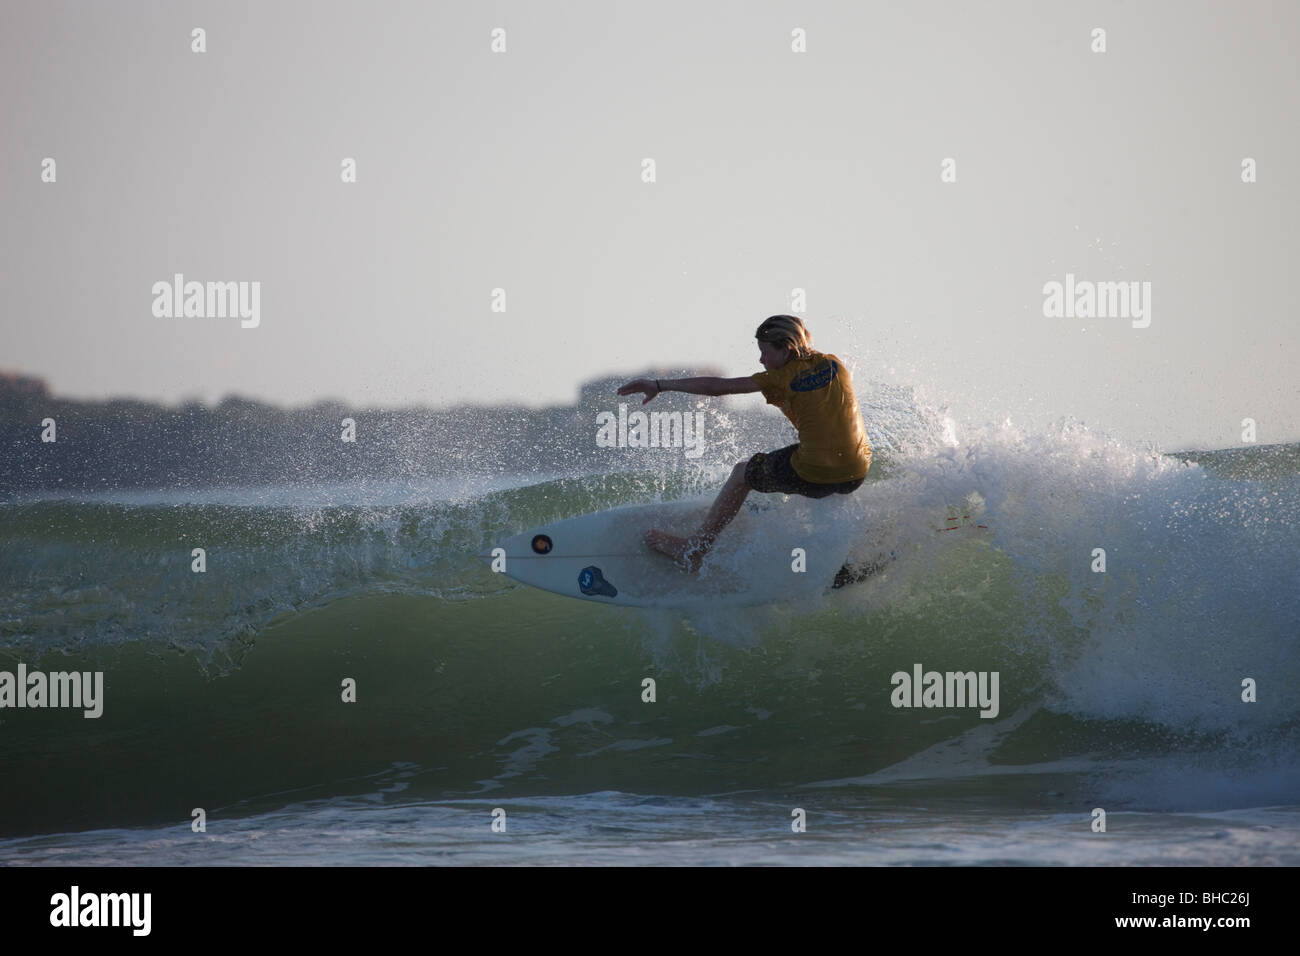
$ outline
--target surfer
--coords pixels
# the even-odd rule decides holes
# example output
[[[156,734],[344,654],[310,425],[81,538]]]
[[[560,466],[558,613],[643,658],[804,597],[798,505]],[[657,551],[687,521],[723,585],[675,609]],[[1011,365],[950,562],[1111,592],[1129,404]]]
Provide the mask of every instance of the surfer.
[[[644,405],[661,392],[675,391],[714,396],[762,392],[767,402],[779,408],[797,429],[798,443],[774,451],[757,453],[747,460],[737,463],[698,531],[688,539],[652,528],[643,535],[647,546],[672,558],[682,569],[697,572],[720,532],[738,512],[749,492],[797,494],[812,498],[851,493],[861,486],[870,466],[871,451],[848,371],[836,356],[814,351],[810,334],[799,317],[778,314],[765,320],[755,332],[764,371],[739,378],[636,379],[618,388],[618,395],[645,393]]]

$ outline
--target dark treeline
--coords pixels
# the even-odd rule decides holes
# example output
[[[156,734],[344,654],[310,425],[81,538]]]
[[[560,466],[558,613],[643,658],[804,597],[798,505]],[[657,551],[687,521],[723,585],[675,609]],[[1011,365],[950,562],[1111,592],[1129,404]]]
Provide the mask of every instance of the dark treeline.
[[[633,376],[607,377],[583,384],[575,405],[543,408],[463,405],[449,408],[364,409],[331,400],[291,410],[231,395],[212,407],[196,402],[171,407],[130,399],[88,402],[52,397],[44,380],[0,373],[0,492],[218,486],[474,475],[577,469],[604,470],[646,466],[645,450],[596,447],[597,413],[617,411],[621,402],[631,411],[641,408],[641,395],[619,397],[615,389]],[[742,418],[755,441],[771,444],[783,435],[778,415],[730,414],[729,400],[669,392],[656,398],[644,411],[705,412],[704,456],[688,459],[681,448],[655,450],[665,463],[702,464],[729,454]],[[724,374],[714,370],[667,369],[647,372],[652,378]],[[355,442],[343,442],[344,419],[355,420]],[[55,421],[55,442],[42,441],[47,418]]]

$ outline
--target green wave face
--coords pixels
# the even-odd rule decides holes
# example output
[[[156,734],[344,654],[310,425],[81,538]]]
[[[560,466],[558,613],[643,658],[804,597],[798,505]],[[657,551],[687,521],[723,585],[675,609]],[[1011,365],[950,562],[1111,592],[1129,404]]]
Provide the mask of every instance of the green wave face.
[[[902,468],[853,495],[866,531],[890,521],[907,548],[887,571],[864,583],[804,603],[681,611],[615,609],[538,592],[491,573],[476,557],[503,536],[586,511],[710,490],[704,482],[631,474],[565,479],[402,506],[118,503],[62,500],[0,506],[0,670],[103,673],[103,716],[87,718],[73,708],[0,709],[0,759],[12,784],[0,790],[0,828],[5,835],[187,820],[192,807],[234,813],[340,794],[368,792],[397,766],[410,798],[593,792],[692,794],[803,787],[845,780],[916,787],[919,795],[951,794],[969,780],[1012,807],[1092,800],[1098,782],[1135,763],[1180,761],[1224,774],[1245,753],[1284,787],[1295,781],[1297,697],[1275,689],[1296,686],[1297,581],[1294,448],[1288,470],[1240,476],[1241,461],[1141,475],[1139,496],[1120,481],[1071,481],[1039,493],[1015,470],[982,479],[979,522],[934,530],[973,479],[929,483]],[[897,706],[898,676],[920,665],[922,672],[998,674],[997,716],[970,706]],[[1242,702],[1243,677],[1269,688],[1253,706]],[[1107,547],[1107,572],[1091,570],[1096,545]],[[193,548],[203,548],[207,570],[195,574]]]

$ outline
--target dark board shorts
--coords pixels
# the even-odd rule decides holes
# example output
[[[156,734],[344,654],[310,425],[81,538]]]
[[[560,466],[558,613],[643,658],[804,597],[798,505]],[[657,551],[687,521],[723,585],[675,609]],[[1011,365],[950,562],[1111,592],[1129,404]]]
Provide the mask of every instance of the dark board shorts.
[[[800,477],[793,468],[790,460],[793,453],[798,447],[797,443],[775,451],[755,454],[747,463],[744,475],[746,485],[757,492],[795,494],[813,498],[822,498],[834,494],[847,494],[853,492],[863,484],[864,478],[833,484],[821,484],[809,482]]]

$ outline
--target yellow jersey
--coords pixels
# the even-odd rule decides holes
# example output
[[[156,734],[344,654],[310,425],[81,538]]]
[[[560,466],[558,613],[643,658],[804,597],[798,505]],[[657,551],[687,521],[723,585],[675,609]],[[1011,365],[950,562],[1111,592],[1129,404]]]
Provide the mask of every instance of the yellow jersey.
[[[871,458],[871,450],[848,371],[835,355],[812,352],[808,358],[792,358],[779,369],[756,373],[752,376],[768,403],[780,409],[797,429],[799,446],[791,456],[791,464],[797,474],[806,481],[817,484],[831,484],[859,479],[867,474]]]

